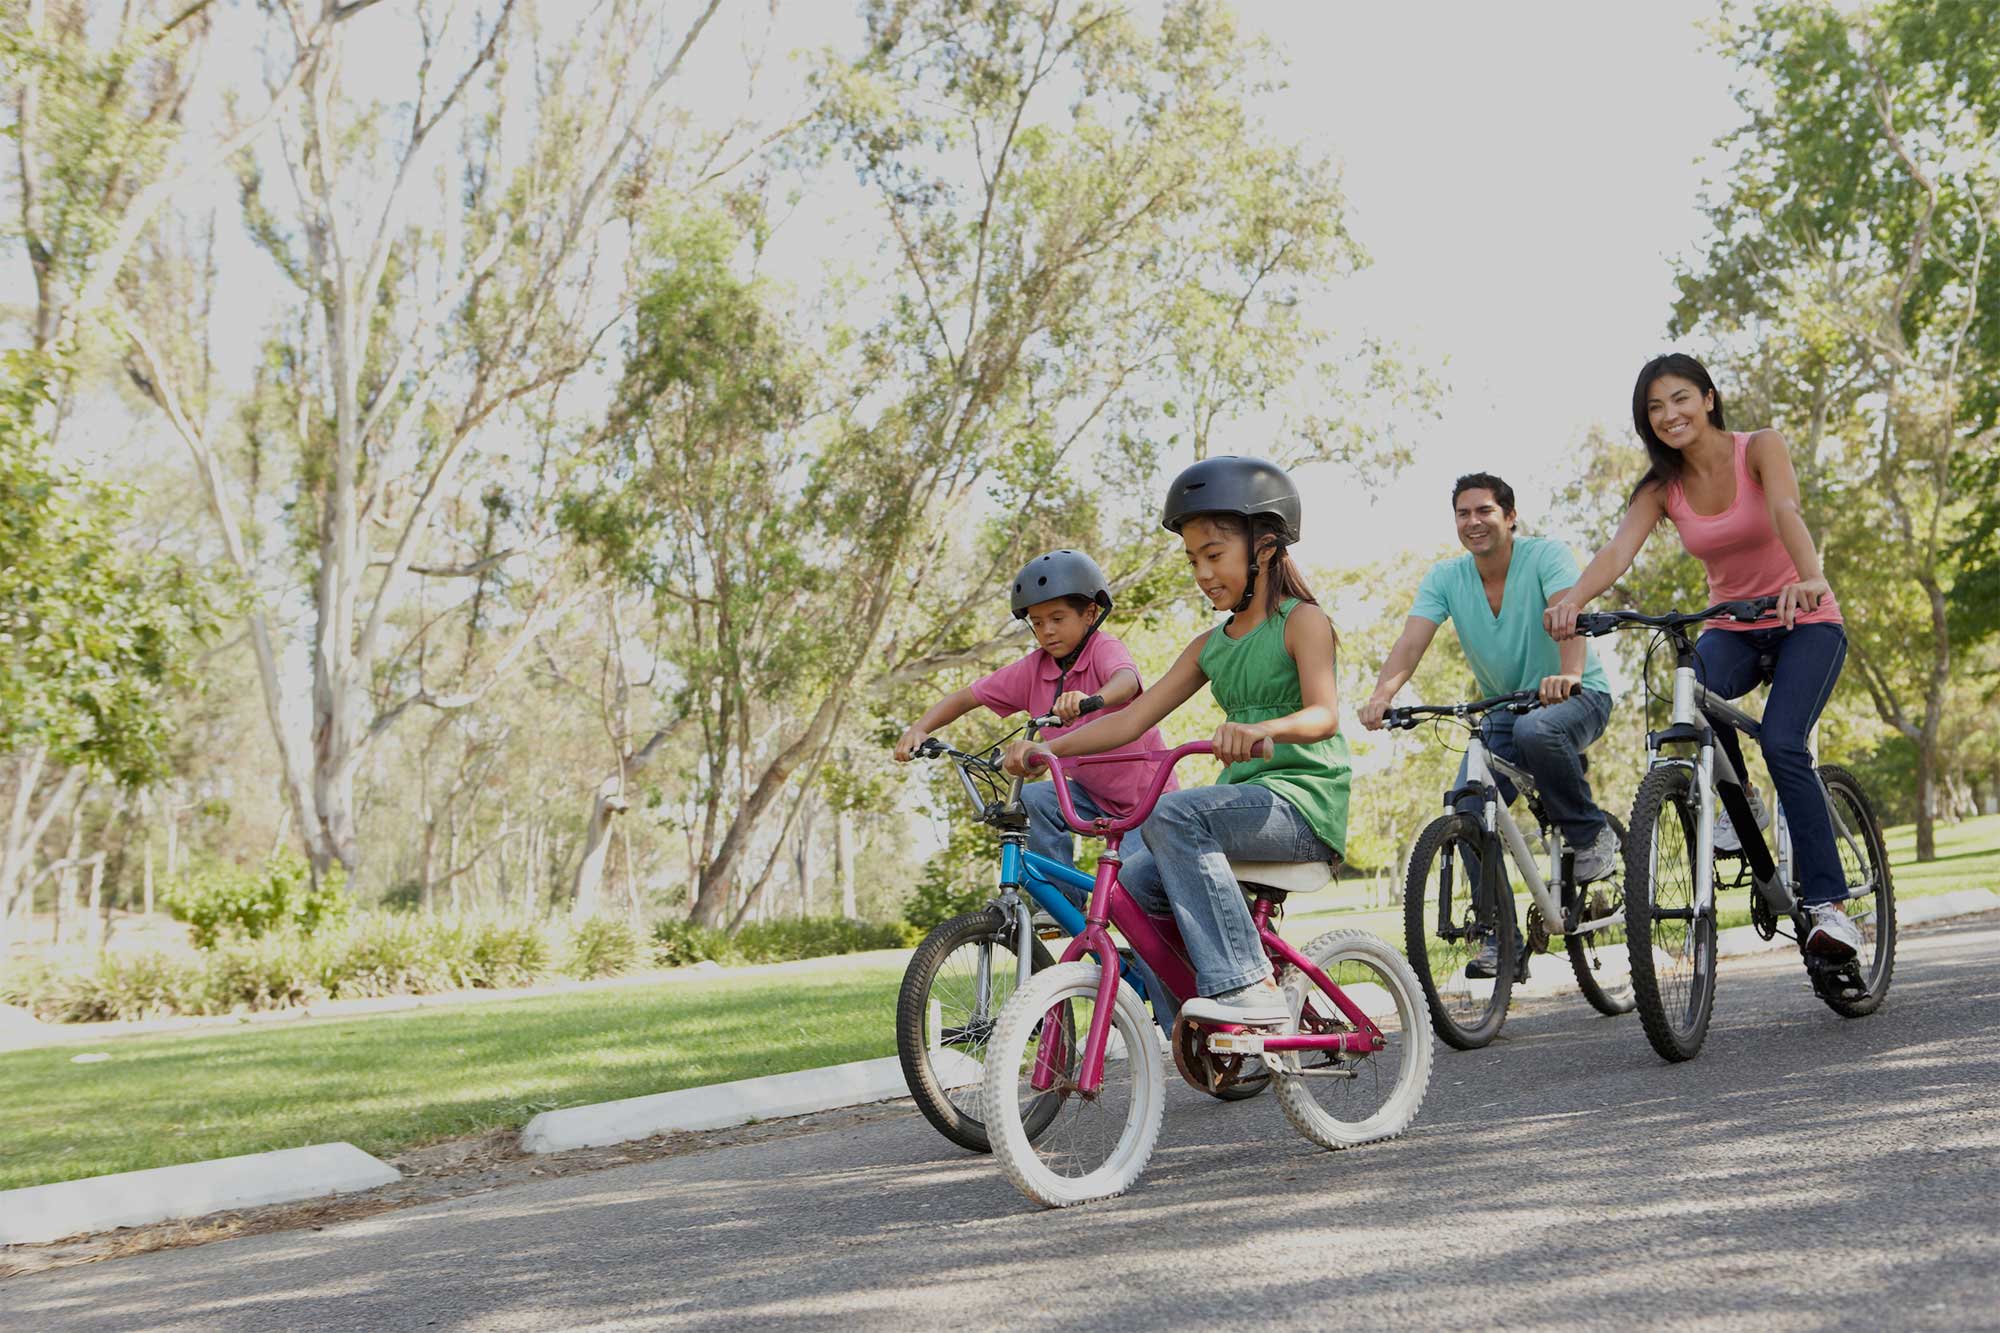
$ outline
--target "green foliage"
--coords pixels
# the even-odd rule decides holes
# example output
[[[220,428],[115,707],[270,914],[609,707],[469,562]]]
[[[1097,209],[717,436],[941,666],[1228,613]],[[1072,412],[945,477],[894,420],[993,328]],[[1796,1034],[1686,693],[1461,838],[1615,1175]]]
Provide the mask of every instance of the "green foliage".
[[[168,890],[164,904],[176,918],[189,924],[195,946],[208,950],[230,934],[255,939],[275,930],[293,930],[307,937],[344,920],[352,904],[338,868],[329,872],[315,889],[309,864],[296,850],[281,849],[255,869],[219,863],[199,870]]]
[[[922,938],[923,928],[899,921],[883,923],[859,922],[837,917],[778,920],[744,927],[734,936],[684,919],[664,920],[653,928],[652,958],[661,967],[681,967],[704,961],[733,965],[790,961],[880,949],[911,947]]]
[[[705,961],[728,963],[738,961],[727,932],[682,918],[659,921],[654,928],[652,940],[652,955],[657,966],[668,968],[682,967]]]
[[[621,919],[599,916],[577,923],[568,940],[562,968],[565,975],[578,979],[590,979],[615,976],[631,970],[641,962],[643,954],[641,940],[629,923]]]
[[[87,766],[128,787],[143,785],[166,773],[171,732],[169,704],[175,692],[192,686],[191,649],[213,633],[221,605],[217,587],[183,561],[135,547],[120,530],[129,509],[126,495],[114,487],[87,483],[48,464],[34,415],[48,398],[51,368],[45,360],[12,351],[0,357],[0,583],[0,754],[45,745],[59,764]]]

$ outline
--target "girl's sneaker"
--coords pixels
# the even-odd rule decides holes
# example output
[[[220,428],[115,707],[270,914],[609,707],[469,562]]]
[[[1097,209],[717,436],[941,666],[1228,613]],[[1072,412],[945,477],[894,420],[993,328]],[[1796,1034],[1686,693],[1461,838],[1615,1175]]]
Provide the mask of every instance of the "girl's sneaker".
[[[1293,1020],[1283,992],[1270,980],[1266,980],[1213,997],[1197,997],[1186,1002],[1180,1011],[1190,1019],[1207,1023],[1224,1023],[1251,1026],[1288,1026]]]

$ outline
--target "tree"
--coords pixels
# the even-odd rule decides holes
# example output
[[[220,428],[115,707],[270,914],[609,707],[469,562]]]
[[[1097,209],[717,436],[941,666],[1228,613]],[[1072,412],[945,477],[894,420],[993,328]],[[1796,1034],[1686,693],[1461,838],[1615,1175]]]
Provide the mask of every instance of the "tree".
[[[85,783],[104,779],[128,790],[142,787],[166,770],[171,692],[190,685],[189,650],[214,628],[216,591],[180,561],[133,549],[118,531],[125,504],[119,492],[60,473],[48,463],[35,423],[49,400],[51,376],[33,354],[12,352],[0,364],[0,580],[0,755],[12,790],[0,829],[0,951],[22,898],[33,886],[28,874],[41,838]]]
[[[1994,78],[2000,14],[1990,7],[1891,0],[1853,13],[1802,0],[1759,5],[1751,18],[1721,30],[1720,47],[1735,66],[1746,123],[1724,142],[1733,155],[1722,195],[1708,209],[1718,240],[1682,279],[1671,331],[1707,335],[1728,357],[1770,357],[1783,368],[1785,417],[1801,455],[1817,461],[1829,449],[1829,565],[1838,591],[1850,590],[1850,662],[1881,718],[1917,747],[1918,858],[1934,857],[1933,815],[1951,674],[1950,549],[1967,509],[1951,490],[1954,467],[2000,411],[2000,269],[1989,252],[2000,210],[2000,91]],[[1846,546],[1885,597],[1878,615],[1867,584],[1832,572]]]

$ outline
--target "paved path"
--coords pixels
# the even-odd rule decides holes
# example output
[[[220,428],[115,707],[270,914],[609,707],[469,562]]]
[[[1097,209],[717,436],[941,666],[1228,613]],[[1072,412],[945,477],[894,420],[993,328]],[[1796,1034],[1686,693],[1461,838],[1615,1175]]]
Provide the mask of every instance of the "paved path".
[[[1293,1136],[1270,1098],[1228,1107],[1174,1085],[1160,1153],[1131,1195],[1065,1214],[1033,1210],[987,1162],[956,1152],[912,1116],[594,1173],[308,1232],[264,1236],[48,1273],[0,1284],[0,1326],[38,1329],[547,1328],[1083,1325],[1143,1327],[1244,1324],[1460,1327],[1691,1325],[1764,1329],[2000,1327],[2000,919],[1989,917],[1906,935],[1890,1004],[1871,1020],[1840,1021],[1813,999],[1794,959],[1751,958],[1727,964],[1707,1050],[1694,1063],[1669,1067],[1652,1056],[1634,1018],[1600,1019],[1575,999],[1515,1013],[1501,1042],[1479,1054],[1441,1051],[1431,1097],[1412,1135],[1398,1142],[1327,1155]],[[1081,1280],[1098,1283],[1086,1305],[1073,1295]]]

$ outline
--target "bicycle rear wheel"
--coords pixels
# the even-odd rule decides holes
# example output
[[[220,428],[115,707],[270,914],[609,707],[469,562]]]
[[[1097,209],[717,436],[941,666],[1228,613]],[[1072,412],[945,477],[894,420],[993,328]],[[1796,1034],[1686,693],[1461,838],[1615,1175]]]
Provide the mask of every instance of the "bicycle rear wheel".
[[[951,1142],[977,1153],[991,1150],[982,1107],[983,1068],[992,1031],[1004,1003],[1015,991],[1017,968],[1014,924],[1005,911],[991,907],[952,918],[932,929],[914,953],[900,987],[896,1015],[897,1051],[910,1093],[925,1118]],[[1039,1134],[1057,1108],[1052,1100],[1029,1109],[1026,1122],[1030,1134]],[[1047,970],[1054,962],[1037,937],[1029,957],[1035,974]]]
[[[1582,925],[1603,922],[1594,929],[1566,935],[1565,946],[1578,984],[1587,1001],[1603,1015],[1616,1016],[1631,1012],[1635,1004],[1628,966],[1627,931],[1625,920],[1624,866],[1622,852],[1610,877],[1579,887],[1584,900],[1579,919]],[[1627,829],[1615,815],[1607,815],[1612,829],[1622,848],[1626,841]]]
[[[1699,916],[1695,908],[1695,848],[1697,819],[1692,771],[1680,765],[1664,765],[1650,770],[1636,794],[1625,849],[1625,878],[1627,941],[1634,998],[1650,1045],[1666,1061],[1687,1061],[1700,1051],[1711,1018],[1716,976],[1716,925],[1713,911]]]
[[[1063,1207],[1119,1195],[1136,1181],[1152,1154],[1162,1121],[1165,1097],[1164,1060],[1152,1018],[1129,983],[1118,983],[1100,1089],[1087,1094],[1081,1090],[1082,1050],[1097,1008],[1103,965],[1093,960],[1058,965],[1033,977],[1004,1007],[994,1030],[982,1084],[994,1157],[1015,1187],[1043,1206]],[[1041,1058],[1053,1067],[1054,1082],[1045,1093],[1034,1090],[1030,1077]],[[1030,1111],[1053,1100],[1057,1108],[1040,1133],[1029,1132]]]
[[[1821,765],[1818,770],[1832,808],[1836,844],[1849,897],[1841,906],[1860,931],[1864,940],[1856,958],[1864,987],[1859,997],[1821,993],[1828,1007],[1844,1017],[1861,1017],[1875,1012],[1887,992],[1893,972],[1896,937],[1896,916],[1893,886],[1879,822],[1858,779],[1849,771],[1834,765]]]
[[[1423,991],[1437,1035],[1456,1049],[1471,1050],[1489,1044],[1504,1023],[1513,985],[1517,947],[1511,893],[1498,910],[1479,901],[1479,852],[1487,837],[1476,820],[1465,814],[1441,815],[1423,830],[1411,855],[1404,893],[1406,955]],[[1490,933],[1497,943],[1497,976],[1488,979],[1467,975]]]

